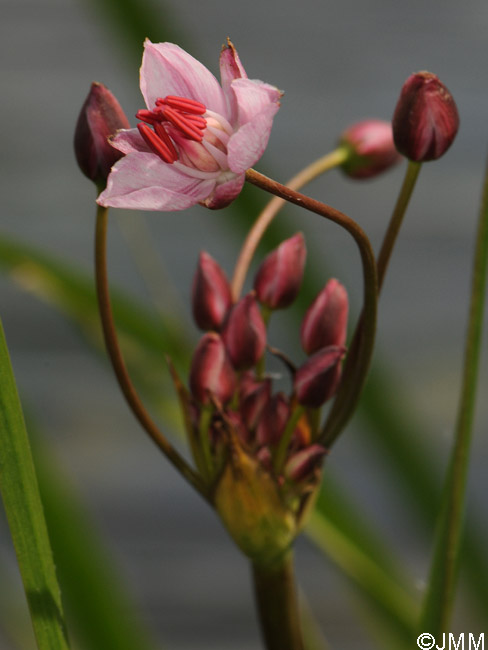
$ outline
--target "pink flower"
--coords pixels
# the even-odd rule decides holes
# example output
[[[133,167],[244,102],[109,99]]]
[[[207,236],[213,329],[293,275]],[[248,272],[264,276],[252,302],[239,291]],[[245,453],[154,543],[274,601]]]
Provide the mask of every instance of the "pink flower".
[[[99,205],[123,208],[170,211],[185,209],[200,202],[210,208],[226,207],[240,192],[245,179],[245,172],[263,155],[282,93],[276,88],[260,81],[248,79],[237,53],[230,41],[223,47],[220,58],[221,85],[203,65],[176,45],[169,43],[154,44],[146,39],[139,84],[148,109],[138,111],[137,116],[141,121],[137,129],[121,130],[112,141],[113,146],[126,155],[112,168],[105,191],[98,198]]]

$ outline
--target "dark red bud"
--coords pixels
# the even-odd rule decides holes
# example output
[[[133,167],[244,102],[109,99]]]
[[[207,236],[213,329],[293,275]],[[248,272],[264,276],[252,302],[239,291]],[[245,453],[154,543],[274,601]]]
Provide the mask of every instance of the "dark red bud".
[[[327,452],[325,448],[317,444],[315,444],[299,451],[290,457],[284,468],[284,474],[287,479],[295,481],[300,481],[309,478],[322,463],[323,459]]]
[[[232,303],[231,289],[226,276],[219,264],[206,252],[201,252],[193,282],[192,295],[192,308],[194,320],[199,328],[203,330],[220,330]]]
[[[306,255],[306,248],[303,233],[298,233],[292,237],[286,240],[276,249],[267,256],[259,268],[254,281],[254,287],[258,301],[272,309],[279,309],[288,307],[297,297],[302,281]]]
[[[459,116],[455,102],[445,85],[432,73],[422,71],[410,76],[403,86],[393,117],[393,132],[395,144],[399,152],[411,160],[417,162],[423,162],[437,159],[445,153],[451,145],[457,133],[459,126]]]
[[[201,339],[193,355],[190,374],[190,389],[195,399],[201,403],[208,403],[211,395],[222,403],[228,402],[233,396],[236,386],[235,374],[228,357],[221,337],[215,333],[207,333]]]
[[[345,353],[345,349],[337,346],[330,346],[318,351],[312,356],[296,371],[294,379],[294,388],[297,400],[302,405],[313,408],[318,408],[334,395],[339,382],[341,369],[340,362]]]
[[[348,158],[341,166],[342,170],[350,177],[356,179],[367,179],[379,174],[395,164],[402,158],[396,149],[393,139],[392,127],[390,122],[370,119],[359,122],[351,126],[341,134],[340,145],[348,148],[349,152]]]
[[[240,411],[244,424],[250,432],[254,431],[264,408],[270,399],[271,395],[271,379],[265,379],[264,381],[256,382],[253,390],[248,390],[244,396],[240,399]]]
[[[331,279],[317,296],[307,311],[301,324],[300,337],[303,348],[307,354],[311,354],[322,348],[333,345],[343,346],[346,339],[348,311],[348,298],[347,293],[343,285],[335,279]]]
[[[112,136],[120,129],[130,128],[129,122],[119,103],[112,93],[102,84],[94,82],[80,112],[75,130],[74,143],[75,155],[81,171],[91,180],[99,186],[104,186],[111,167],[124,155],[109,144],[108,138]]]
[[[263,355],[266,344],[266,328],[254,295],[250,293],[238,301],[231,310],[223,331],[223,336],[228,353],[234,367],[239,370],[247,369],[255,365]]]
[[[257,425],[256,432],[256,438],[259,445],[274,445],[279,442],[287,423],[290,413],[289,401],[283,393],[278,393],[271,398],[265,406]]]

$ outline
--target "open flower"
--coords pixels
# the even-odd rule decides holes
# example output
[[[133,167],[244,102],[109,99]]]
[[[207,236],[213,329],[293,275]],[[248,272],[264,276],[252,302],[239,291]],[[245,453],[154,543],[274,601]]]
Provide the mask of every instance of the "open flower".
[[[225,207],[241,192],[246,172],[262,155],[268,142],[274,116],[278,110],[281,93],[278,89],[260,81],[248,79],[237,53],[230,41],[223,47],[220,58],[221,86],[208,69],[179,47],[170,43],[154,44],[146,39],[139,83],[147,108],[136,113],[141,122],[136,129],[122,130],[112,140],[112,145],[126,155],[112,168],[105,191],[98,198],[99,205],[124,208],[169,211],[185,209],[200,202],[210,208]]]

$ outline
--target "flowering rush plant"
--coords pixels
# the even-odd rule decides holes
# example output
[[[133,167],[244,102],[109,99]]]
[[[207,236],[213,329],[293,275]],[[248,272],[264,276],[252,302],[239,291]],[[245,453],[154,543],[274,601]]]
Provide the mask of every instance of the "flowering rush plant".
[[[424,71],[411,75],[403,86],[391,122],[371,118],[349,126],[339,137],[337,146],[282,185],[252,169],[265,151],[283,93],[271,84],[249,78],[233,44],[228,40],[220,52],[220,84],[207,68],[175,44],[145,41],[139,85],[146,106],[136,112],[137,125],[133,129],[114,95],[102,84],[93,84],[79,116],[75,134],[75,152],[82,172],[97,185],[96,280],[99,309],[106,347],[124,398],[140,423],[166,457],[212,508],[251,563],[257,607],[264,645],[269,650],[301,650],[310,647],[299,613],[293,574],[293,543],[312,514],[326,460],[357,407],[373,356],[378,301],[389,261],[422,164],[442,157],[451,146],[459,126],[458,111],[449,90],[435,75]],[[192,351],[190,366],[182,373],[169,358],[168,365],[180,407],[189,452],[186,457],[178,452],[148,412],[129,375],[119,343],[110,301],[106,262],[108,208],[159,211],[181,211],[198,204],[210,209],[224,209],[238,197],[246,181],[275,196],[249,226],[231,276],[204,250],[196,262],[192,293],[192,316],[202,335]],[[267,325],[299,297],[306,266],[306,237],[300,227],[263,258],[245,292],[249,267],[266,229],[287,201],[296,205],[344,229],[356,243],[362,264],[362,309],[354,318],[350,318],[347,288],[337,278],[324,278],[322,288],[302,313],[297,336],[303,349],[302,359],[292,359],[288,351],[275,348]],[[431,571],[418,626],[439,635],[447,629],[455,590],[471,420],[463,416],[456,427],[451,464],[446,480]],[[379,252],[375,254],[366,233],[355,220],[329,205],[301,194],[299,190],[315,177],[337,167],[352,180],[373,178],[406,158],[406,174]],[[480,219],[471,315],[460,413],[473,413],[486,257],[486,208]],[[282,368],[279,378],[268,369],[271,359]]]
[[[255,599],[264,646],[269,650],[308,650],[317,647],[307,632],[311,615],[298,606],[293,567],[293,542],[313,517],[323,474],[334,460],[333,448],[357,409],[373,358],[379,298],[394,247],[423,163],[441,158],[450,149],[459,127],[459,114],[449,89],[432,73],[423,71],[411,75],[403,85],[391,121],[366,119],[346,127],[334,147],[282,185],[253,169],[266,149],[283,94],[274,86],[248,77],[233,44],[228,39],[220,53],[220,84],[210,71],[176,44],[145,41],[139,84],[146,107],[137,111],[134,129],[114,95],[102,84],[94,83],[82,107],[75,132],[75,154],[82,173],[96,184],[98,193],[95,238],[95,278],[99,313],[106,348],[124,399],[143,428],[173,466],[215,512],[252,567]],[[187,444],[187,454],[180,453],[147,410],[126,366],[113,315],[107,272],[107,229],[109,208],[178,212],[197,205],[214,210],[226,208],[239,196],[246,182],[273,196],[259,215],[249,215],[249,227],[230,275],[206,250],[191,265],[195,266],[191,298],[193,321],[202,334],[190,351],[188,367],[182,369],[168,356],[167,362]],[[395,622],[421,647],[448,632],[455,593],[480,350],[488,251],[488,191],[485,187],[478,228],[461,394],[429,575],[422,605],[408,621],[402,609]],[[306,234],[300,226],[260,260],[253,278],[248,278],[252,260],[269,225],[287,202],[320,217],[324,228],[341,227],[355,241],[361,262],[362,309],[356,314],[350,313],[347,287],[337,278],[324,278],[320,289],[303,309],[295,333],[303,353],[276,348],[268,326],[300,298],[307,266]],[[378,252],[374,252],[366,232],[352,217],[299,191],[314,178],[337,168],[354,182],[374,178],[403,160],[406,164],[405,176]],[[16,535],[21,571],[26,558],[34,558],[23,576],[40,650],[64,650],[70,647],[44,523],[27,518]],[[4,468],[15,470],[23,433],[10,373],[0,373],[0,412],[10,435],[0,436],[0,489],[8,495],[14,482]],[[360,554],[359,567],[372,580],[380,605],[395,612],[406,599]],[[13,530],[24,520],[15,497],[7,514]],[[335,553],[345,565],[352,561],[351,545],[345,540]],[[42,513],[41,503],[28,495],[26,513]],[[109,640],[104,647],[128,647],[125,640]],[[5,367],[7,355],[1,344],[0,367]],[[113,626],[101,624],[100,634],[110,634]],[[213,213],[202,210],[202,218],[212,218]],[[19,472],[22,487],[26,472]]]

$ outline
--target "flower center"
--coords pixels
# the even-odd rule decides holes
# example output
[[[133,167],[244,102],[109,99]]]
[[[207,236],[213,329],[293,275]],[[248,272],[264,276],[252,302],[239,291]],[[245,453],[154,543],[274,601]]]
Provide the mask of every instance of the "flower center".
[[[171,164],[179,160],[187,166],[201,170],[213,172],[226,167],[225,162],[226,153],[224,144],[228,138],[226,125],[221,124],[214,114],[208,111],[205,105],[193,99],[175,96],[167,96],[163,98],[157,98],[153,110],[139,110],[135,116],[142,121],[136,126],[144,140],[154,153],[158,155],[164,162]],[[206,134],[207,126],[210,130]]]

